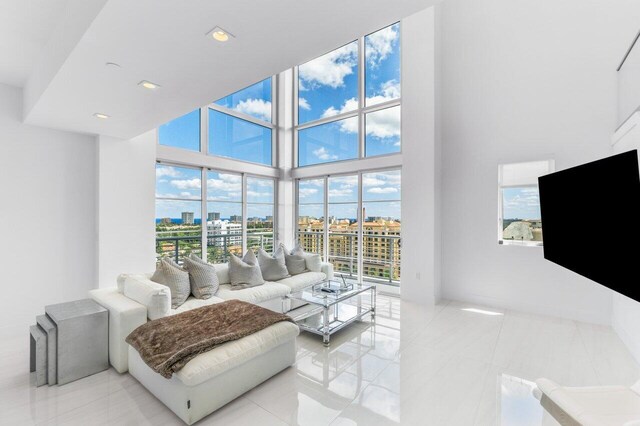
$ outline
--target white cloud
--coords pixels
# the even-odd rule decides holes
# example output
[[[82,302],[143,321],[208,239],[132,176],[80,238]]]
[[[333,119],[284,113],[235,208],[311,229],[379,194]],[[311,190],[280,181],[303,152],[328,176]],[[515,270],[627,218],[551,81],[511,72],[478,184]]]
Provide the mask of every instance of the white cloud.
[[[159,167],[156,167],[156,177],[178,177],[180,176],[180,172],[173,167],[171,166],[163,166]]]
[[[383,139],[386,138],[400,137],[401,125],[400,120],[401,120],[399,108],[388,108],[386,109],[380,110],[373,113],[369,113],[366,118],[366,134]]]
[[[251,98],[246,100],[240,101],[237,106],[233,109],[239,112],[241,112],[266,121],[270,122],[271,120],[272,105],[270,101],[266,101],[262,99],[255,99]]]
[[[401,129],[401,117],[400,108],[396,108],[392,107],[367,114],[366,119],[366,134],[383,139],[399,137]],[[369,105],[384,102],[395,99],[399,96],[399,86],[395,80],[390,80],[382,85],[381,94],[368,99]],[[358,106],[358,102],[356,98],[347,99],[340,109],[332,107],[327,108],[322,115],[323,118],[329,117],[355,110]],[[347,133],[358,133],[358,119],[354,117],[337,122],[342,132]]]
[[[317,193],[318,193],[318,189],[314,188],[300,188],[299,191],[299,196],[302,198],[313,195]]]
[[[354,73],[354,68],[357,64],[357,43],[351,43],[304,64],[299,66],[298,70],[300,78],[299,89],[306,90],[315,86],[322,85],[338,88],[343,86],[345,77]]]
[[[192,179],[180,180],[171,180],[170,185],[175,187],[180,190],[199,189],[201,188],[201,180],[196,178]]]
[[[376,67],[393,51],[393,48],[396,43],[399,36],[398,27],[397,25],[393,25],[388,27],[366,37],[366,50],[367,60],[371,66]]]
[[[400,84],[396,79],[391,79],[381,84],[379,89],[375,95],[367,98],[365,103],[369,106],[381,103],[395,99],[399,98],[401,94],[401,89]]]
[[[351,189],[345,188],[342,188],[338,189],[330,189],[329,191],[329,195],[333,197],[344,197],[353,194],[353,190]]]
[[[311,110],[311,107],[309,103],[305,98],[301,97],[300,97],[298,101],[298,104],[301,109],[307,110]]]
[[[222,192],[228,192],[228,196],[233,196],[232,193],[236,193],[240,194],[242,190],[242,180],[241,176],[237,175],[220,173],[217,178],[211,178],[207,180],[207,188],[213,192],[218,192],[215,194],[211,194],[218,198],[220,197],[217,193]]]
[[[269,192],[260,192],[249,190],[247,192],[247,196],[250,197],[257,197],[255,198],[264,197],[271,197],[273,194]]]
[[[382,194],[397,193],[398,189],[394,187],[374,187],[367,190],[368,193],[377,194]]]
[[[338,155],[333,155],[328,152],[324,146],[320,148],[313,151],[312,152],[315,156],[321,160],[334,160],[338,159]]]
[[[332,106],[326,109],[322,114],[322,118],[330,117],[357,109],[359,105],[356,98],[351,98],[346,100],[340,109],[337,109]],[[356,121],[355,130],[357,133],[357,123]]]

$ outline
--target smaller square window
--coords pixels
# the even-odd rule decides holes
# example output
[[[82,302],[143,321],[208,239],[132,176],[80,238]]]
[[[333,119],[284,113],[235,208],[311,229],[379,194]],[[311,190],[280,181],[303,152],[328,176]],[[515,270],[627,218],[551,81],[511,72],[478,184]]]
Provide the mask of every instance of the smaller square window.
[[[535,246],[543,246],[543,231],[540,208],[540,203],[538,187],[538,177],[553,172],[554,166],[553,160],[532,162],[503,164],[499,166],[499,221],[498,238],[500,244]]]

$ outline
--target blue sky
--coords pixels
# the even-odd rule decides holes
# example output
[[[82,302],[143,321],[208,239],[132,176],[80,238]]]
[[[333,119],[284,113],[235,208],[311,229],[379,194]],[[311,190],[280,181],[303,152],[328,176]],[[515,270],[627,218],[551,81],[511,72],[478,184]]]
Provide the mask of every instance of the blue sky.
[[[366,216],[375,216],[390,217],[401,220],[400,202],[401,198],[401,171],[395,171],[374,172],[363,174],[363,206],[366,210]],[[357,175],[330,177],[328,181],[329,216],[335,216],[340,219],[355,219],[357,215],[358,187],[358,179]],[[299,216],[323,217],[324,184],[322,179],[300,180],[299,187]]]
[[[358,45],[355,41],[350,43],[298,67],[299,106],[298,111],[300,124],[356,110],[358,106],[358,92],[357,88],[358,76]],[[368,107],[400,97],[400,24],[395,24],[365,37],[365,102]],[[331,123],[299,132],[299,162],[300,166],[357,158],[358,154],[358,120],[354,118]],[[399,152],[400,148],[400,107],[395,107],[368,114],[366,118],[366,155],[371,156]]]
[[[539,192],[537,187],[527,187],[523,188],[503,188],[503,219],[541,219],[540,207]]]

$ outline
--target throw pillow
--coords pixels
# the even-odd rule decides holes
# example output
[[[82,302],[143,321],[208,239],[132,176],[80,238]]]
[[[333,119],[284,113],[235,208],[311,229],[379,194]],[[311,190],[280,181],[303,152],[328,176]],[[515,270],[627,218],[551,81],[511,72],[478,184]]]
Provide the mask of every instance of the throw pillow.
[[[291,254],[301,256],[305,259],[306,265],[306,269],[313,272],[321,272],[321,258],[319,254],[307,253],[301,248],[299,244],[296,244],[296,247],[292,250]]]
[[[151,278],[151,280],[169,287],[171,294],[171,301],[172,309],[176,309],[186,301],[190,294],[191,290],[189,277],[189,273],[172,260],[171,258],[163,257],[158,264],[155,272]]]
[[[266,251],[259,247],[257,257],[263,278],[268,281],[276,281],[290,276],[286,267],[284,251],[279,247],[273,255],[269,255]]]
[[[189,257],[184,259],[184,267],[189,274],[192,294],[199,299],[208,299],[218,291],[219,287],[219,282],[217,274],[213,266],[206,262],[196,255],[192,253]]]
[[[256,286],[264,284],[264,280],[258,262],[254,253],[252,250],[248,250],[242,259],[235,255],[231,255],[229,261],[229,273],[232,291]]]
[[[280,247],[284,253],[285,259],[285,263],[288,271],[290,275],[297,275],[302,273],[306,271],[306,263],[304,257],[302,256],[290,254],[290,253],[282,243]]]

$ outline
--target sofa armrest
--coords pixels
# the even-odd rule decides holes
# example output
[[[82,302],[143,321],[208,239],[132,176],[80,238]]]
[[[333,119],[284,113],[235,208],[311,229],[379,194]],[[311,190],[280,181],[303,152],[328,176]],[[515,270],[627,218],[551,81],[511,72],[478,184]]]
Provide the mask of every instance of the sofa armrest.
[[[120,293],[116,287],[110,288],[91,290],[89,293],[92,299],[109,311],[109,360],[111,365],[120,373],[128,371],[128,345],[125,341],[126,337],[137,327],[147,322],[147,310],[145,306],[132,300]]]
[[[322,262],[321,265],[321,272],[322,272],[326,275],[326,279],[333,279],[334,277],[334,269],[332,264],[328,262]]]

